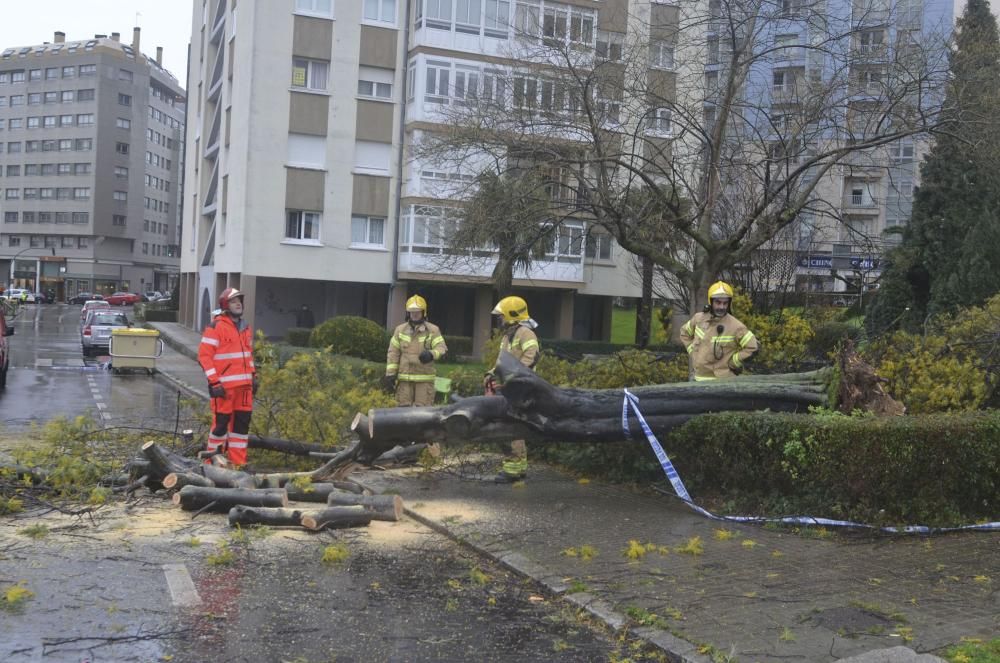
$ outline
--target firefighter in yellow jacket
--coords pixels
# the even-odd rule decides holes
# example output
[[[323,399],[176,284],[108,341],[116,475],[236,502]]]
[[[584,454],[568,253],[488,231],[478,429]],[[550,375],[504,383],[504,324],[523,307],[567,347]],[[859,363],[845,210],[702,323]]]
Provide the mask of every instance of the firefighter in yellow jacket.
[[[415,294],[406,301],[406,321],[395,328],[387,351],[386,373],[382,382],[389,390],[394,387],[398,406],[432,406],[434,401],[436,369],[434,363],[446,354],[447,346],[439,328],[427,320],[427,303],[423,297]]]
[[[705,312],[696,314],[681,328],[680,338],[691,358],[693,369],[693,380],[704,381],[735,377],[743,371],[745,362],[758,350],[758,343],[752,332],[729,312],[734,293],[733,288],[725,282],[720,281],[710,285],[708,293],[709,307]]]
[[[502,317],[503,327],[500,352],[508,352],[527,368],[534,369],[540,357],[540,348],[537,336],[534,331],[538,325],[529,315],[527,305],[524,299],[513,295],[500,300],[492,311],[493,315]],[[494,478],[497,483],[511,483],[522,480],[526,477],[528,464],[526,444],[524,440],[512,440],[510,447],[510,455],[504,460],[501,472]],[[495,379],[491,370],[484,380],[486,394],[493,394],[495,387]]]

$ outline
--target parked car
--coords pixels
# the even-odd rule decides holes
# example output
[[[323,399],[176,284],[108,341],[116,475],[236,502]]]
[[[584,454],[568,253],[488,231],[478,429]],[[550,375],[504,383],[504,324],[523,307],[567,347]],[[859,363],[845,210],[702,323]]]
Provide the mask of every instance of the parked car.
[[[102,309],[92,309],[87,315],[84,325],[81,330],[81,345],[84,356],[93,356],[109,349],[112,330],[116,328],[126,328],[131,326],[125,313]]]
[[[104,299],[103,295],[84,292],[76,295],[67,300],[67,304],[82,304],[88,301],[94,300],[97,301],[103,301]]]
[[[5,293],[8,300],[15,300],[23,302],[21,303],[26,303],[26,298],[27,290],[22,288],[9,288]]]
[[[142,294],[143,301],[149,302],[153,302],[163,297],[162,293],[158,291],[148,291]]]
[[[140,296],[134,293],[126,292],[116,292],[104,299],[106,302],[113,306],[121,306],[132,305],[140,301]]]
[[[2,309],[0,309],[0,389],[4,389],[6,385],[7,377],[9,366],[9,345],[6,338],[14,334],[14,326],[8,326]]]
[[[83,303],[83,308],[81,309],[80,322],[81,330],[85,323],[88,313],[95,310],[105,310],[109,311],[112,307],[106,301],[100,300],[90,300]]]
[[[35,303],[41,304],[45,304],[52,303],[52,301],[46,293],[40,292],[34,292]]]

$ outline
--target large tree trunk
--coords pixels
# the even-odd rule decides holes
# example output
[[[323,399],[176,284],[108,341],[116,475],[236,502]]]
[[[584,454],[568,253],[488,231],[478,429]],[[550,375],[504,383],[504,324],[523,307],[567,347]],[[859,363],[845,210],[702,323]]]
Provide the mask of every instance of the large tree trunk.
[[[636,313],[635,344],[641,348],[645,348],[649,343],[651,334],[652,314],[653,274],[653,263],[651,259],[645,256],[640,258],[641,268],[641,296],[638,302]]]
[[[304,514],[301,520],[301,526],[311,530],[320,530],[326,528],[354,527],[368,525],[373,518],[374,513],[357,506],[338,506],[328,508],[321,511]]]
[[[173,495],[173,502],[185,510],[205,510],[218,513],[227,513],[232,508],[240,505],[260,507],[285,507],[288,503],[287,493],[282,489],[273,489],[257,490],[237,488],[208,488],[188,485]]]
[[[398,495],[379,495],[367,496],[336,492],[329,494],[327,502],[329,506],[363,506],[366,511],[370,511],[372,519],[378,520],[397,521],[401,519],[404,507],[402,498]]]
[[[287,527],[288,526],[301,527],[302,511],[285,508],[254,507],[242,505],[238,505],[231,508],[228,513],[228,522],[231,527],[256,525],[277,526]]]

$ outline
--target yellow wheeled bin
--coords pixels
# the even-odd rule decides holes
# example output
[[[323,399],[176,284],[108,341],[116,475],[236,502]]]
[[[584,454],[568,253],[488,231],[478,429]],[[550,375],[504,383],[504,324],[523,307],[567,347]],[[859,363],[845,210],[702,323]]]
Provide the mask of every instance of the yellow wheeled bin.
[[[155,370],[156,358],[162,355],[163,349],[163,342],[157,330],[138,328],[122,328],[113,328],[109,349],[112,371],[117,374],[126,369],[143,369],[151,375]]]

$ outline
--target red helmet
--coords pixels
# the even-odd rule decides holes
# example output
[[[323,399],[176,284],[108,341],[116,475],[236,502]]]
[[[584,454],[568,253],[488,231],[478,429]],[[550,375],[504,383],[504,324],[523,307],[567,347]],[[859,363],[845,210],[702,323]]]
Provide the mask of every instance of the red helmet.
[[[235,288],[229,287],[222,291],[218,300],[219,308],[223,310],[227,310],[229,301],[238,297],[243,302],[244,294]]]

